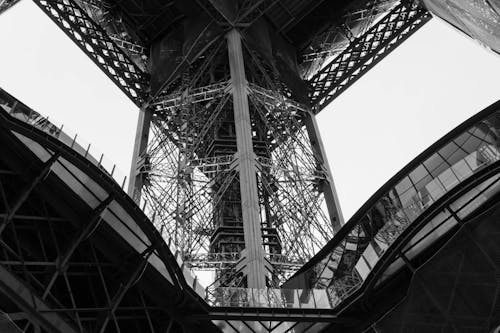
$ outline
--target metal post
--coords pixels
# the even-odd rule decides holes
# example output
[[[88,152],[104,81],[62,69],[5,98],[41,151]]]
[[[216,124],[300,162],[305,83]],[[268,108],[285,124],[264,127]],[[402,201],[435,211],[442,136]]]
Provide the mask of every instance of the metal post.
[[[322,189],[330,218],[335,231],[338,231],[344,223],[343,215],[342,214],[339,201],[332,176],[325,149],[321,138],[316,120],[316,116],[311,111],[307,117],[305,123],[309,138],[317,158],[320,162],[323,169],[327,174],[327,180],[322,185]]]
[[[240,189],[245,246],[245,252],[247,272],[247,283],[249,288],[265,288],[266,284],[265,279],[266,268],[265,268],[259,209],[258,191],[256,175],[255,155],[253,149],[250,113],[247,95],[247,84],[245,76],[243,53],[240,34],[235,28],[227,34],[229,60],[233,99],[234,119],[238,154]]]
[[[144,107],[140,109],[137,126],[131,167],[129,181],[128,192],[129,196],[137,202],[139,201],[143,184],[143,175],[141,175],[139,165],[140,159],[144,157],[148,142],[151,119],[151,111],[147,108]]]

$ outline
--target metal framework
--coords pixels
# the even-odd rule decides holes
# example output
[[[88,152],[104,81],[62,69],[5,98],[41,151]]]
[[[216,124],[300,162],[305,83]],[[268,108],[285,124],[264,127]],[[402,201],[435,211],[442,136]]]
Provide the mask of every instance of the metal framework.
[[[109,36],[105,30],[91,18],[87,11],[83,9],[73,0],[35,0],[35,2],[97,65],[136,105],[142,105],[147,98],[148,84],[147,74],[142,71],[118,45],[127,48],[133,44],[119,40],[115,37]],[[87,8],[94,8],[90,6]]]
[[[424,9],[406,1],[396,6],[375,25],[359,37],[350,42],[346,49],[317,72],[309,81],[312,87],[310,98],[316,113],[320,112],[324,108],[334,99],[411,35],[431,18],[430,14]]]
[[[173,94],[161,97],[153,103],[150,140],[147,148],[141,156],[137,170],[143,181],[142,204],[158,226],[165,226],[164,230],[176,230],[170,235],[181,250],[184,258],[192,267],[204,270],[215,269],[219,275],[215,285],[240,285],[244,280],[229,283],[220,280],[230,273],[231,277],[238,269],[238,262],[246,257],[240,253],[245,247],[241,205],[239,197],[241,164],[236,143],[236,134],[232,120],[234,91],[226,71],[220,82],[201,87],[191,83]],[[334,234],[335,226],[322,207],[324,203],[323,184],[328,182],[327,171],[311,143],[304,120],[312,117],[307,107],[284,97],[275,91],[266,89],[251,83],[247,88],[249,108],[252,118],[253,146],[249,161],[257,180],[258,207],[264,250],[265,265],[271,265],[275,269],[274,285],[287,277],[290,273],[314,254]],[[216,58],[227,58],[226,51],[220,47],[215,57],[208,57],[200,66],[206,66]],[[208,72],[196,80],[202,81],[210,77]]]
[[[310,98],[317,113],[373,66],[430,19],[429,12],[407,0],[403,0],[397,9],[392,7],[398,4],[398,0],[374,0],[370,1],[358,0],[347,6],[342,16],[336,20],[325,30],[312,37],[307,48],[299,52],[303,77],[312,87]],[[136,104],[141,107],[151,100],[149,96],[149,81],[146,68],[149,62],[149,55],[145,45],[146,41],[137,37],[123,22],[123,13],[110,1],[76,0],[34,0],[37,4],[115,83]],[[250,26],[273,9],[280,8],[288,12],[287,7],[279,0],[246,0],[241,3],[238,12],[221,2],[208,2],[196,0],[197,4],[218,24],[227,31],[229,26],[239,25],[246,28]],[[3,7],[7,8],[16,1],[3,0]],[[168,10],[173,5],[169,4],[162,11]],[[177,16],[172,16],[171,20],[179,20]],[[155,21],[158,17],[153,17],[150,21]],[[334,56],[328,64],[323,64]],[[289,23],[279,29],[285,29]]]
[[[14,6],[14,5],[20,1],[21,0],[0,0],[0,15],[6,11]]]
[[[0,296],[9,298],[8,302],[2,302],[2,310],[18,329],[11,332],[178,332],[183,327],[189,331],[199,331],[194,320],[183,320],[182,307],[187,305],[192,313],[205,313],[202,305],[191,296],[191,292],[181,292],[187,285],[172,254],[156,230],[147,221],[145,216],[108,176],[56,140],[39,130],[9,118],[2,109],[5,95],[0,100],[0,234]],[[109,222],[111,216],[119,222],[121,217],[119,205],[136,221],[136,227],[151,243],[142,252],[130,247],[130,240],[119,235]],[[92,208],[85,199],[68,188],[61,175],[70,177],[90,194],[93,186],[79,178],[78,173],[85,173],[89,179],[96,179],[108,194]],[[167,268],[167,278],[160,276],[149,259],[152,255],[161,258]],[[49,156],[44,162],[28,148],[38,146],[36,153]],[[8,102],[7,106],[24,110],[22,104]],[[204,323],[204,330],[216,330],[210,323]]]
[[[297,1],[287,3],[277,0],[218,1],[192,1],[192,9],[186,10],[171,2],[156,9],[133,1],[57,0],[33,0],[141,109],[135,145],[129,192],[167,239],[179,247],[182,260],[193,269],[214,271],[214,279],[207,289],[209,295],[217,295],[218,288],[257,288],[276,287],[313,256],[332,238],[343,222],[330,171],[314,115],[428,20],[429,14],[408,0],[397,4],[395,0],[355,1],[341,9],[342,14],[309,40],[306,48],[291,43],[293,25],[319,5]],[[269,31],[263,36],[268,49],[262,49],[255,41],[255,31]],[[175,22],[194,20],[199,23],[192,30]],[[287,14],[274,20],[269,18],[283,10]],[[323,67],[324,62],[342,49],[341,53]],[[300,55],[302,64],[295,63],[296,52]],[[108,316],[99,319],[102,324],[110,321]],[[310,85],[310,94],[304,93]],[[124,296],[116,294],[117,301]]]

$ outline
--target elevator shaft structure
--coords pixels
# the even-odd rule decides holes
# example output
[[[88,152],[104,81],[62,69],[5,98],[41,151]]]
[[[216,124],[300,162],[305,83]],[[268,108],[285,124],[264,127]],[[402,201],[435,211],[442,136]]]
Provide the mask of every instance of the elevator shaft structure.
[[[216,272],[213,286],[263,288],[277,285],[292,272],[291,268],[299,266],[317,252],[342,224],[328,166],[311,109],[286,96],[287,90],[270,63],[259,57],[242,37],[242,28],[232,28],[199,59],[199,70],[185,75],[172,85],[174,91],[167,95],[161,94],[140,116],[136,146],[138,154],[136,174],[130,186],[130,193],[139,200],[158,226],[179,247],[183,257],[193,268],[212,269]]]

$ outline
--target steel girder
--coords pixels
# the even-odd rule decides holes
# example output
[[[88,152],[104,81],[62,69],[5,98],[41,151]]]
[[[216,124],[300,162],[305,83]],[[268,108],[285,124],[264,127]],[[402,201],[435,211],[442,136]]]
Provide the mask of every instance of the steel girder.
[[[7,10],[14,6],[14,5],[20,1],[21,0],[0,0],[0,15],[6,11]]]
[[[87,13],[72,0],[34,0],[35,3],[73,40],[120,89],[138,106],[142,105],[146,99],[148,84],[147,75],[140,69],[133,62],[120,48],[110,36],[96,23],[92,19]]]
[[[312,87],[310,94],[311,103],[314,107],[315,113],[319,112],[369,70],[427,22],[431,18],[430,13],[423,8],[417,6],[410,2],[404,1],[395,7],[376,24],[364,34],[350,43],[348,47],[313,76],[309,81]]]

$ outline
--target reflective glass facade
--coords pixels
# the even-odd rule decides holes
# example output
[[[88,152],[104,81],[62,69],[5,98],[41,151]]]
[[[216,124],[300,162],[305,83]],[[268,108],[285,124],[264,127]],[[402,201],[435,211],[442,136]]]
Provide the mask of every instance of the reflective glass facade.
[[[500,102],[467,121],[418,157],[381,189],[343,228],[339,234],[325,248],[304,270],[293,277],[284,285],[289,288],[300,288],[323,289],[328,293],[332,308],[361,287],[387,250],[409,226],[435,203],[458,185],[492,164],[500,160]],[[472,211],[498,190],[498,174],[465,195],[470,201],[461,198],[450,205],[450,210],[456,210],[437,215],[429,228],[418,237],[421,239],[437,230],[443,233],[455,223],[450,216],[455,213],[463,217]],[[414,240],[415,245],[420,240]]]

